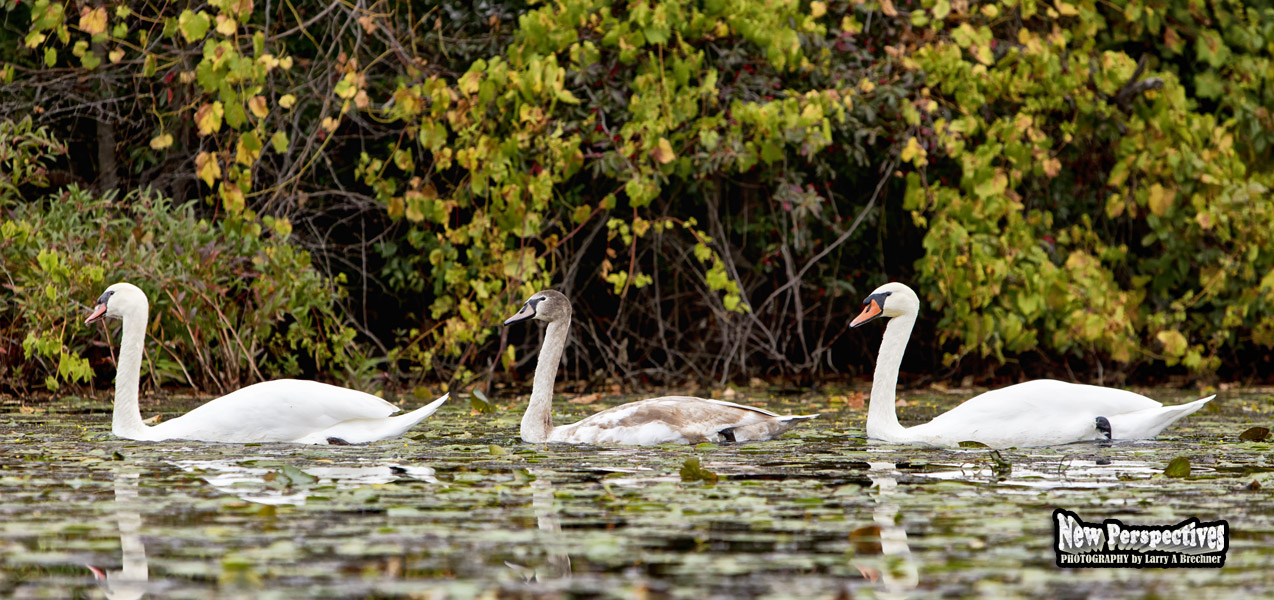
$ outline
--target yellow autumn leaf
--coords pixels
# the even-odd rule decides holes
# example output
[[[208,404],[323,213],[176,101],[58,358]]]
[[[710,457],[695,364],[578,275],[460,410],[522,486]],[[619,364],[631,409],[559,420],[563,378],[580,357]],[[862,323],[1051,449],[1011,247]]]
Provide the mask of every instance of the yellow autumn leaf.
[[[1042,166],[1045,173],[1048,177],[1053,178],[1057,176],[1060,172],[1061,166],[1060,160],[1056,158],[1049,158],[1044,160]]]
[[[675,160],[676,156],[672,149],[669,141],[665,138],[661,137],[657,143],[656,147],[650,152],[653,159],[662,164],[667,164]]]
[[[1156,337],[1163,345],[1166,352],[1171,356],[1178,357],[1184,355],[1188,347],[1188,342],[1184,335],[1176,330],[1165,330],[1158,333]]]
[[[1196,214],[1195,220],[1202,229],[1207,230],[1211,230],[1213,223],[1211,215],[1205,212],[1200,212]]]
[[[974,56],[978,61],[984,65],[992,65],[994,61],[994,56],[989,46],[980,44],[972,48]]]
[[[150,141],[150,147],[155,150],[161,150],[170,147],[173,142],[173,136],[170,134],[162,134],[155,137]]]
[[[290,109],[295,103],[296,99],[294,95],[290,94],[286,94],[278,99],[278,105],[285,109]]]
[[[1056,2],[1056,8],[1059,14],[1063,16],[1074,16],[1078,14],[1078,10],[1072,5],[1066,2],[1060,0]]]
[[[250,166],[257,160],[260,155],[262,148],[261,142],[255,131],[250,131],[241,135],[236,145],[236,162],[246,166]]]
[[[107,27],[107,12],[105,7],[99,7],[91,10],[88,6],[81,8],[81,14],[79,24],[81,30],[91,35],[96,35],[105,32]]]
[[[108,56],[111,63],[119,63],[123,58],[125,53],[123,49],[118,49],[118,48],[109,52]]]
[[[339,120],[331,117],[325,117],[321,123],[321,127],[328,132],[331,133],[335,131],[339,125]]]
[[[290,70],[293,64],[293,58],[289,56],[278,60],[278,64],[282,69],[286,70]]]
[[[812,17],[817,18],[821,17],[826,14],[827,10],[825,2],[814,0],[810,5]]]
[[[347,73],[341,81],[335,86],[334,91],[337,96],[343,99],[348,99],[353,98],[357,91],[356,78],[355,73]]]
[[[198,129],[199,135],[206,136],[219,131],[224,113],[224,108],[221,102],[217,101],[210,104],[208,103],[203,104],[197,111],[195,117],[195,121]]]
[[[1147,204],[1151,212],[1157,216],[1164,216],[1173,203],[1175,198],[1175,189],[1165,189],[1160,183],[1155,183],[1149,187],[1147,198]]]
[[[894,5],[892,0],[881,0],[880,5],[882,11],[886,16],[893,17],[897,16],[898,14],[897,10]]]
[[[457,87],[462,94],[471,95],[479,91],[481,80],[481,73],[477,71],[470,71],[461,76],[457,81]]]
[[[235,20],[226,16],[223,14],[218,14],[216,17],[216,31],[220,34],[227,37],[233,35],[237,28],[237,24]]]
[[[249,109],[257,118],[265,118],[269,113],[269,109],[267,105],[266,100],[263,96],[255,96],[248,100],[248,104]]]
[[[354,100],[355,106],[359,109],[366,109],[370,103],[370,99],[365,90],[359,90],[355,96]]]
[[[245,206],[245,198],[243,193],[238,186],[227,182],[223,182],[220,187],[223,204],[227,211],[233,214],[238,214],[242,212]]]
[[[219,163],[215,155],[207,152],[200,152],[196,157],[196,173],[207,185],[212,186],[215,180],[221,178],[221,171]]]
[[[901,160],[905,162],[912,162],[918,166],[921,166],[927,163],[926,157],[928,153],[919,144],[917,139],[914,136],[909,138],[900,155]]]

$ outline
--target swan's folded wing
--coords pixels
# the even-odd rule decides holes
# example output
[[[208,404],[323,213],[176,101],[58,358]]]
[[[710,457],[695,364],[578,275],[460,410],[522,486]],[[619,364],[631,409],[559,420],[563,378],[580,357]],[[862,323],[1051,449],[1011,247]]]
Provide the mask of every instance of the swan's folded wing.
[[[667,443],[698,443],[708,441],[720,441],[719,433],[723,430],[751,425],[782,417],[770,411],[722,401],[682,396],[672,396],[632,402],[600,412],[575,424],[558,428],[549,441],[580,443],[614,443],[644,445]]]
[[[932,443],[951,445],[963,441],[978,441],[994,447],[1054,445],[1099,438],[1094,419],[1100,415],[1113,420],[1117,415],[1162,408],[1160,403],[1130,391],[1051,380],[1034,380],[983,393],[967,401],[927,423],[912,428],[914,433],[923,435]]]
[[[166,437],[184,439],[228,442],[291,441],[350,419],[375,419],[388,417],[400,409],[379,397],[362,392],[311,381],[293,380],[276,380],[252,385],[211,401],[176,419],[156,426]]]

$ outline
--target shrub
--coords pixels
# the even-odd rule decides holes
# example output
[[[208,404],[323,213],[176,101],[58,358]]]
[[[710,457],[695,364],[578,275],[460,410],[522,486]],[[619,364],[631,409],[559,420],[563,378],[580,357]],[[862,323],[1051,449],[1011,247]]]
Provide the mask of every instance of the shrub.
[[[334,307],[342,291],[338,281],[322,277],[311,264],[307,253],[288,243],[289,223],[266,217],[261,225],[229,220],[214,222],[196,217],[192,204],[176,205],[156,194],[142,191],[117,199],[113,193],[97,196],[74,185],[36,201],[21,201],[10,195],[0,195],[5,215],[0,222],[0,260],[7,292],[0,299],[0,384],[10,389],[40,382],[46,390],[57,390],[64,383],[87,383],[93,376],[92,361],[103,356],[99,348],[117,343],[116,333],[105,337],[96,326],[83,326],[83,319],[102,290],[115,281],[130,281],[145,290],[152,306],[145,369],[155,385],[174,382],[222,392],[254,380],[309,372],[331,375],[360,367],[362,359],[352,328],[345,326]],[[25,160],[47,159],[31,152]]]

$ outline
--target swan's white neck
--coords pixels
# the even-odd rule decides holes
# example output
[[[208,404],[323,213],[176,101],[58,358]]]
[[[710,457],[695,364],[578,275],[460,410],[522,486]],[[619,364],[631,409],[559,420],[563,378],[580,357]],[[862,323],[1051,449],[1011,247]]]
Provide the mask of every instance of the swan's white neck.
[[[524,441],[530,443],[545,443],[554,428],[551,421],[551,405],[555,378],[566,343],[570,322],[570,316],[563,319],[549,323],[538,358],[530,401],[521,423],[521,436]]]
[[[145,439],[149,428],[142,422],[138,401],[139,384],[146,325],[148,321],[148,310],[144,306],[124,314],[122,320],[122,336],[117,365],[112,432],[117,436],[128,439]]]
[[[868,412],[867,427],[867,434],[869,438],[895,442],[912,441],[906,429],[901,426],[897,417],[895,405],[897,379],[907,343],[916,319],[914,313],[890,318],[886,327],[877,360]]]

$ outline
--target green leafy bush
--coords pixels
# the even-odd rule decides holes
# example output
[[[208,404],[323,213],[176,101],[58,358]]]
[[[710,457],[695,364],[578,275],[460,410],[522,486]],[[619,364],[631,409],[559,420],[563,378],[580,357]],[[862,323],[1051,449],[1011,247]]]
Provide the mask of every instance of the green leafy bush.
[[[1109,357],[1121,363],[1152,361],[1208,372],[1220,367],[1223,355],[1254,345],[1270,348],[1274,303],[1274,234],[1269,172],[1250,168],[1246,161],[1268,144],[1261,134],[1237,145],[1235,126],[1258,112],[1260,89],[1269,89],[1269,76],[1239,77],[1213,54],[1231,55],[1217,31],[1181,3],[1165,14],[1146,2],[1128,2],[1119,7],[1093,2],[1066,3],[1004,2],[983,5],[978,11],[912,14],[929,15],[937,40],[915,48],[913,67],[924,72],[935,97],[918,101],[916,127],[903,156],[917,168],[909,177],[906,207],[927,231],[918,271],[932,301],[941,306],[940,337],[959,341],[959,355],[971,351],[998,357],[1044,347],[1057,352]],[[1229,41],[1257,73],[1269,73],[1269,46],[1251,45],[1255,38],[1274,39],[1267,27],[1273,13],[1213,2],[1197,10],[1217,17]],[[1199,63],[1188,61],[1194,89],[1182,80],[1180,66],[1170,61],[1189,43],[1198,48]],[[1133,41],[1151,42],[1165,50],[1163,59],[1123,51]],[[1201,109],[1200,98],[1215,98],[1224,76],[1232,92],[1214,111]]]
[[[344,325],[334,308],[341,291],[338,283],[319,274],[310,263],[308,254],[287,242],[287,232],[280,222],[265,219],[276,227],[268,232],[250,230],[242,222],[199,219],[190,204],[178,206],[153,193],[98,196],[74,186],[34,202],[0,195],[5,213],[0,223],[0,261],[6,293],[0,296],[0,382],[7,387],[42,381],[44,388],[55,391],[64,383],[85,383],[93,377],[92,359],[102,358],[101,348],[118,340],[82,323],[101,291],[115,281],[130,281],[147,292],[151,305],[146,371],[157,386],[170,381],[222,392],[254,380],[310,372],[333,374],[359,368],[362,358],[353,340],[354,330]]]
[[[1272,9],[1222,1],[840,0],[807,2],[582,0],[363,5],[302,1],[285,5],[218,0],[199,6],[122,2],[100,7],[43,0],[3,7],[25,30],[0,36],[0,48],[23,48],[0,73],[3,109],[30,114],[87,144],[71,144],[83,178],[139,190],[153,186],[239,245],[270,244],[288,233],[331,273],[344,273],[360,293],[340,299],[341,309],[397,372],[454,382],[524,362],[535,339],[504,340],[493,326],[527,293],[552,284],[582,299],[577,376],[726,379],[738,373],[812,373],[870,361],[871,342],[840,335],[864,293],[886,278],[915,282],[927,299],[937,335],[915,350],[996,365],[1027,355],[1218,370],[1274,346],[1274,242],[1270,238]],[[92,134],[68,114],[98,121]],[[111,169],[114,153],[127,157],[127,169]],[[44,68],[76,77],[38,77]]]

